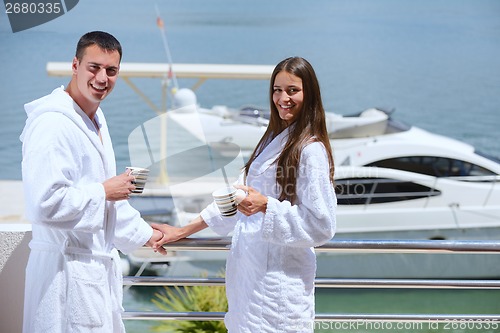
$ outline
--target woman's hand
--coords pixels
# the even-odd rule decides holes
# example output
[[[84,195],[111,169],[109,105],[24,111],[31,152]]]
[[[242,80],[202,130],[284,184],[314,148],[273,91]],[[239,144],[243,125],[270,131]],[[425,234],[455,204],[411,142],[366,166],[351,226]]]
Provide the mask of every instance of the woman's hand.
[[[151,246],[155,252],[158,252],[164,255],[168,254],[163,245],[166,243],[173,242],[183,238],[181,228],[171,226],[167,224],[160,224],[152,223],[153,231],[161,233],[161,237],[154,240],[149,246]]]
[[[183,233],[183,229],[180,227],[176,227],[166,224],[161,224],[151,223],[151,225],[154,229],[159,231],[162,233],[162,237],[154,242],[159,246],[164,245],[162,244],[173,242],[178,240],[184,238]]]
[[[240,201],[237,207],[240,212],[247,216],[253,215],[259,212],[266,213],[268,198],[250,186],[236,185],[234,187],[244,191],[248,194],[244,199]]]

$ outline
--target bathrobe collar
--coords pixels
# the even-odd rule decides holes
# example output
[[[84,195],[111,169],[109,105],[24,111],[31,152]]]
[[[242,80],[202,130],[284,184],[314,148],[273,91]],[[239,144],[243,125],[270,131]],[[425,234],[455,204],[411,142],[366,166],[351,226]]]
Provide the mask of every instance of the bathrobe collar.
[[[293,128],[294,124],[286,128],[266,145],[252,163],[251,170],[254,175],[262,174],[266,170],[275,162],[282,150],[288,139],[289,135]]]
[[[23,142],[27,140],[30,133],[39,116],[48,112],[56,112],[64,115],[76,124],[89,139],[92,144],[100,154],[105,166],[106,164],[106,156],[103,144],[96,133],[96,129],[92,121],[87,115],[70,96],[65,91],[63,86],[57,88],[50,94],[26,104],[25,105],[25,110],[28,116],[26,124],[19,139]],[[94,118],[100,128],[104,121],[104,115],[99,107]]]

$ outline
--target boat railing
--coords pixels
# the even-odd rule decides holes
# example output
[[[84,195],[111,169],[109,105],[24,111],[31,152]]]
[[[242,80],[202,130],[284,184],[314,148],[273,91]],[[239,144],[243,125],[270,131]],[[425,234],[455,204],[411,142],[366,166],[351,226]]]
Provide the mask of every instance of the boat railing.
[[[496,255],[500,254],[500,241],[479,241],[461,240],[457,241],[441,240],[348,240],[340,239],[331,241],[315,249],[316,252],[385,253],[395,254],[400,253],[451,254],[481,254]],[[500,314],[456,314],[416,313],[409,314],[401,313],[397,314],[377,313],[350,313],[346,314],[324,313],[317,313],[314,325],[318,323],[334,325],[340,327],[347,322],[354,325],[373,323],[380,325],[388,325],[394,328],[393,323],[399,323],[398,329],[405,329],[411,325],[411,329],[416,329],[425,323],[434,325],[441,324],[445,325],[451,329],[485,328],[490,327],[495,330],[500,328]],[[315,288],[397,288],[420,289],[477,289],[500,290],[500,279],[422,279],[318,278],[315,281]],[[124,286],[223,286],[225,282],[224,278],[213,277],[201,278],[187,278],[148,276],[124,277]],[[184,312],[124,311],[123,320],[183,320],[196,321],[223,320],[225,312]],[[189,238],[165,245],[167,251],[224,251],[230,249],[230,238]]]

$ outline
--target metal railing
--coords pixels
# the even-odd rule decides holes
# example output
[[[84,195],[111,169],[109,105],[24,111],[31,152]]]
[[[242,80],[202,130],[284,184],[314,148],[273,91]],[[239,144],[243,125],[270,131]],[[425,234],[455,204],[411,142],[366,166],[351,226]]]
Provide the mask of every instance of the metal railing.
[[[500,254],[500,241],[457,241],[435,240],[335,240],[316,248],[316,252],[390,253],[432,253]],[[314,287],[321,288],[394,288],[445,289],[481,289],[500,290],[500,279],[488,280],[469,279],[465,280],[442,279],[350,279],[316,278]],[[378,314],[363,314],[316,314],[315,321],[320,322],[393,322],[408,323],[412,322],[421,323],[459,323],[476,322],[495,324],[500,328],[500,314]],[[124,286],[224,286],[225,278],[180,278],[129,276],[124,278]],[[126,311],[123,315],[124,320],[223,320],[225,313],[221,312],[173,312],[169,313],[148,311],[144,312],[136,312]],[[164,246],[170,251],[221,251],[230,249],[230,238],[192,238],[178,241]]]

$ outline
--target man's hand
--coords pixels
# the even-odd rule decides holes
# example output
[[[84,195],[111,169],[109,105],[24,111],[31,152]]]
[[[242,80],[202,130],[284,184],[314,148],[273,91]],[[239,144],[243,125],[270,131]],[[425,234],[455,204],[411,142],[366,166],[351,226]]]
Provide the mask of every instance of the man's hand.
[[[160,230],[153,228],[153,235],[145,245],[150,247],[153,248],[154,244],[162,239],[164,235]],[[167,253],[167,252],[164,248],[160,246],[160,247],[154,249],[155,252],[158,252],[164,255],[168,254]]]
[[[116,201],[129,199],[129,195],[136,187],[131,183],[136,179],[126,172],[121,174],[114,177],[110,178],[103,183],[106,195],[106,200],[111,201]]]

